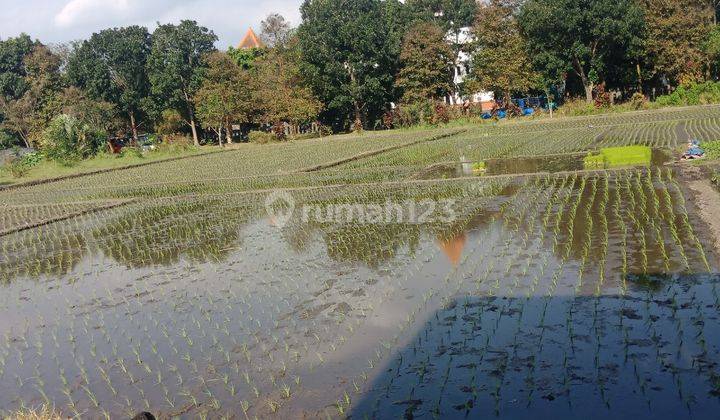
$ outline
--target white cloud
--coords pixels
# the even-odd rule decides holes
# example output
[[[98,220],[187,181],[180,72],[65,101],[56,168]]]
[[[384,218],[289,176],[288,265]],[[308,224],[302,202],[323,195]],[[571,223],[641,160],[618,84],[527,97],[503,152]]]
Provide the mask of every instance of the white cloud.
[[[103,20],[110,14],[125,14],[131,10],[131,0],[70,0],[54,18],[55,24],[62,28],[67,28],[79,24],[85,24]]]
[[[249,26],[259,30],[261,20],[270,13],[277,12],[282,14],[295,25],[299,24],[300,18],[299,7],[303,0],[102,0],[0,0],[0,39],[19,35],[24,32],[45,43],[59,43],[88,38],[94,33],[107,28],[135,25],[144,25],[152,32],[158,23],[176,23],[183,19],[192,19],[214,31],[219,37],[218,48],[224,48],[238,43]]]

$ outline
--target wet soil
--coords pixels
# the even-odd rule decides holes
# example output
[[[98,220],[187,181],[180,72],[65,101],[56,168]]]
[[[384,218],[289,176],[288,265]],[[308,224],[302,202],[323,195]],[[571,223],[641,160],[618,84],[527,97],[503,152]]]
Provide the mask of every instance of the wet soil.
[[[720,252],[720,216],[720,193],[712,184],[708,179],[696,179],[687,181],[687,185],[694,194],[692,198],[698,209],[698,213],[702,219],[707,225],[714,239],[714,245],[717,252]]]

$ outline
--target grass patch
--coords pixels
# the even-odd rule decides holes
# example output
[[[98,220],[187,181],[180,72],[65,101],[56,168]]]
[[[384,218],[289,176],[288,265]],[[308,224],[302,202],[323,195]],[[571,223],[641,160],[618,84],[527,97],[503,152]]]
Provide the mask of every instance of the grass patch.
[[[626,146],[622,147],[602,148],[599,153],[588,155],[584,160],[584,165],[586,169],[610,168],[616,167],[642,165],[649,165],[652,160],[652,148],[644,146]]]
[[[720,159],[720,139],[715,141],[701,143],[700,147],[706,152],[708,158],[713,159]]]
[[[473,163],[472,168],[473,174],[478,175],[483,174],[487,171],[486,163],[483,161],[480,162],[477,162]]]
[[[601,169],[605,167],[605,158],[602,154],[598,153],[599,154],[591,154],[585,157],[584,162],[584,167],[587,169]]]

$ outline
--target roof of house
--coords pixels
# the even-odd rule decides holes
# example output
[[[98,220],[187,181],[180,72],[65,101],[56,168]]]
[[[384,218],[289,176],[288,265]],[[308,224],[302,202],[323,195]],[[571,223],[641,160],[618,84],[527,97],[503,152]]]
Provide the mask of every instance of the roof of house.
[[[255,33],[252,28],[250,28],[240,43],[238,47],[240,49],[264,48],[263,42],[259,39]]]
[[[453,266],[457,267],[461,260],[463,253],[465,247],[467,242],[467,238],[465,234],[460,234],[460,235],[450,239],[438,238],[438,242],[439,246],[443,251]]]

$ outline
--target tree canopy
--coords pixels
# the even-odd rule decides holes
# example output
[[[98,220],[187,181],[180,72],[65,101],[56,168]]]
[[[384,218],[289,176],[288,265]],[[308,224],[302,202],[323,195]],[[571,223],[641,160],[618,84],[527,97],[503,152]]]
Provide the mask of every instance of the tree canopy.
[[[455,57],[452,49],[445,40],[445,32],[438,26],[431,22],[422,22],[414,25],[407,32],[404,39],[402,51],[400,55],[401,68],[396,81],[396,85],[402,94],[402,103],[413,103],[428,100],[442,100],[453,88],[452,69]]]
[[[150,84],[146,69],[151,47],[151,39],[146,27],[131,26],[124,28],[107,29],[92,35],[90,39],[83,42],[70,56],[67,68],[67,72],[70,82],[84,90],[95,99],[112,103],[128,116],[133,136],[137,140],[137,118],[150,91]]]
[[[27,88],[25,81],[26,72],[25,71],[24,58],[32,52],[37,43],[32,40],[27,34],[23,34],[15,38],[10,38],[0,42],[0,94],[6,99],[16,99],[20,98]]]
[[[304,82],[300,73],[298,52],[296,47],[285,51],[272,51],[258,61],[254,71],[255,88],[260,115],[260,121],[267,124],[277,124],[283,122],[294,124],[299,124],[315,120],[322,109],[322,104],[315,98],[311,90]]]
[[[55,97],[62,88],[59,70],[62,60],[45,46],[39,43],[35,43],[30,52],[23,57],[22,64],[22,79],[17,82],[24,87],[22,94],[18,98],[11,95],[0,97],[0,112],[3,116],[2,128],[17,135],[28,147],[34,145],[38,142],[38,136],[53,117],[59,107]]]
[[[666,78],[673,85],[684,82],[699,81],[702,77],[707,64],[703,50],[704,45],[713,27],[714,7],[707,3],[694,0],[641,0],[645,13],[645,17],[647,24],[647,41],[645,45],[649,65],[653,76]]]
[[[411,15],[414,19],[426,22],[432,22],[438,25],[442,29],[444,33],[451,35],[457,47],[459,42],[458,38],[463,28],[471,26],[475,20],[478,4],[477,0],[408,0],[406,3]]]
[[[563,80],[566,73],[573,72],[580,80],[584,87],[587,101],[592,102],[594,85],[604,81],[608,66],[628,66],[632,62],[629,58],[641,43],[644,26],[643,11],[635,0],[528,0],[522,6],[518,17],[523,36],[527,40],[530,53],[537,67],[548,80]]]
[[[473,34],[475,38],[475,44],[473,50],[470,78],[468,85],[476,91],[483,89],[501,92],[506,103],[510,101],[512,92],[526,92],[535,87],[537,78],[532,69],[531,60],[527,53],[527,45],[525,40],[521,35],[515,15],[517,2],[510,0],[490,0],[489,4],[484,4],[479,7],[478,15],[473,27]]]
[[[249,122],[252,117],[254,98],[250,85],[249,75],[240,67],[226,53],[216,52],[206,56],[207,69],[204,80],[194,97],[198,118],[203,125],[214,128],[217,132],[222,146],[222,130],[225,130],[227,142],[231,142],[232,124]]]
[[[397,47],[392,45],[393,38],[384,12],[386,2],[378,0],[305,0],[301,7],[303,22],[297,30],[303,57],[302,70],[314,93],[325,105],[324,117],[338,128],[344,127],[347,120],[352,120],[354,128],[358,129],[379,118],[386,106],[393,98],[394,77],[398,64]]]
[[[292,33],[292,29],[289,22],[281,15],[276,13],[272,13],[265,18],[261,23],[262,30],[260,37],[267,47],[272,48],[281,48],[286,45],[290,38]]]
[[[201,85],[206,64],[203,56],[216,50],[214,44],[217,40],[217,36],[207,28],[199,26],[195,21],[184,20],[178,25],[169,24],[161,25],[153,32],[151,51],[148,58],[147,69],[153,101],[153,110],[156,115],[166,109],[174,109],[182,115],[191,129],[194,143],[198,146],[199,140],[195,116],[195,106],[194,95]]]

